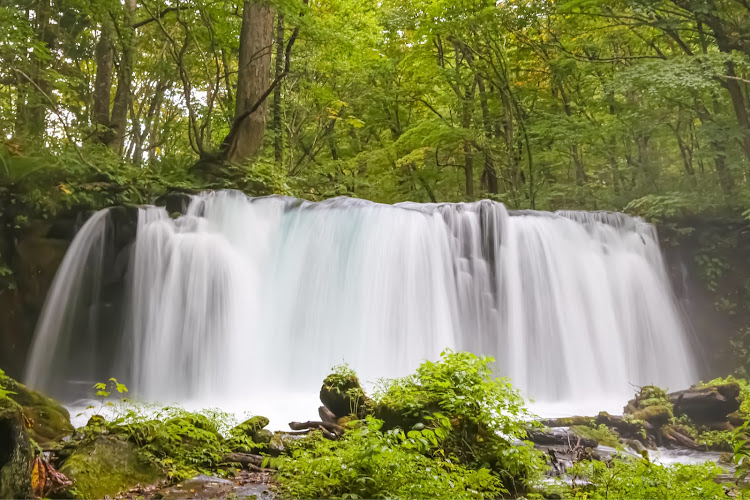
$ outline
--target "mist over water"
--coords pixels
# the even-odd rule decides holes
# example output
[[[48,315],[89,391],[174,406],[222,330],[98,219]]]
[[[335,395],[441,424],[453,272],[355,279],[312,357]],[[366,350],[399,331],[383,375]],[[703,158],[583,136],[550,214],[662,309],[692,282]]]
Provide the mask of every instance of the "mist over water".
[[[488,201],[465,204],[399,204],[390,206],[342,197],[315,204],[284,197],[248,198],[237,192],[213,192],[194,197],[185,215],[173,220],[162,207],[139,208],[136,241],[129,253],[128,284],[120,304],[121,322],[104,327],[98,317],[108,314],[89,299],[106,288],[100,277],[102,247],[108,224],[106,210],[93,216],[77,235],[56,277],[37,327],[26,379],[32,386],[60,392],[61,381],[117,376],[143,399],[158,401],[199,401],[210,404],[233,404],[258,413],[277,411],[287,421],[314,414],[317,391],[332,366],[346,361],[366,381],[409,374],[423,359],[436,359],[443,349],[466,350],[496,357],[498,375],[507,375],[529,396],[551,407],[618,400],[622,406],[632,395],[634,385],[656,384],[678,390],[697,378],[685,332],[671,293],[653,226],[621,214],[573,212],[508,212],[503,205]]]

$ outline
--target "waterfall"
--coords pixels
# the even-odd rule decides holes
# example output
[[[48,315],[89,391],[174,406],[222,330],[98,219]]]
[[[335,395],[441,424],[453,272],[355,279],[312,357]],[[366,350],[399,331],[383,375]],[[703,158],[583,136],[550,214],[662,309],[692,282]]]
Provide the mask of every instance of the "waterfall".
[[[497,374],[509,376],[527,395],[545,402],[618,397],[623,404],[637,385],[655,384],[679,390],[696,380],[693,358],[664,268],[654,227],[639,219],[611,213],[509,211],[496,202],[384,205],[344,197],[316,203],[281,197],[249,198],[237,192],[223,191],[194,196],[185,214],[173,220],[163,207],[139,208],[135,241],[123,251],[129,258],[117,326],[97,319],[108,312],[95,299],[102,262],[101,247],[108,230],[107,211],[96,213],[77,235],[57,275],[42,314],[28,364],[27,380],[35,387],[59,390],[59,380],[117,376],[146,400],[243,400],[250,409],[265,397],[304,393],[314,395],[332,366],[347,361],[366,381],[409,374],[423,359],[435,359],[443,349],[466,350],[495,357]]]

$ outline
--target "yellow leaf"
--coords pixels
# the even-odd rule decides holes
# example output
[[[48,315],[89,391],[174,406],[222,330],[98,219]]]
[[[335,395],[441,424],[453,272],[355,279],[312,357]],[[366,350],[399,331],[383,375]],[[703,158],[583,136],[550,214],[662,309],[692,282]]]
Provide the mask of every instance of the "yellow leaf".
[[[68,187],[64,184],[60,184],[59,187],[62,192],[68,195],[69,195],[73,192],[72,191],[68,189]]]
[[[34,495],[39,498],[43,497],[46,487],[46,469],[41,458],[38,457],[34,459],[31,475],[31,485]]]

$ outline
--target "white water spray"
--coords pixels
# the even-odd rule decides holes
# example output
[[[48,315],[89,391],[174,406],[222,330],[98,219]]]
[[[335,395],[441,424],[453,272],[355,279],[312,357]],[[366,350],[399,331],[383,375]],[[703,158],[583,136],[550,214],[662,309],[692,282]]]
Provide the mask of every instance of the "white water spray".
[[[469,350],[497,358],[497,373],[510,376],[528,395],[543,401],[628,400],[635,385],[656,384],[676,389],[695,381],[692,356],[668,283],[653,226],[620,214],[522,212],[509,214],[502,205],[487,201],[470,204],[400,204],[392,206],[342,198],[316,203],[277,197],[251,199],[235,192],[216,192],[195,197],[185,215],[173,221],[161,207],[140,209],[136,241],[132,253],[122,332],[96,331],[99,336],[119,336],[112,369],[121,368],[138,394],[149,400],[239,401],[249,410],[267,406],[269,399],[284,400],[290,412],[290,394],[315,394],[332,366],[346,361],[367,381],[408,374],[424,359],[436,359],[442,349]],[[50,386],[50,380],[68,377],[67,364],[55,347],[76,337],[63,317],[79,309],[83,268],[97,266],[94,249],[105,218],[100,211],[78,234],[58,274],[38,326],[28,370],[28,382],[37,387]]]

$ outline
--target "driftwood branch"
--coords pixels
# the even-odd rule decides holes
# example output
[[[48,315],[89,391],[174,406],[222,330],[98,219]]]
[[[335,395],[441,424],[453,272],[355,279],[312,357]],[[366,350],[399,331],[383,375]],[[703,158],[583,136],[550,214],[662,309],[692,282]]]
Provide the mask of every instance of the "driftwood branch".
[[[259,455],[243,453],[230,453],[224,457],[224,463],[238,463],[248,469],[258,472],[274,472],[274,468],[269,468],[263,467],[263,463],[267,458]]]

